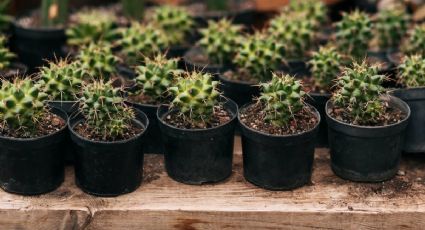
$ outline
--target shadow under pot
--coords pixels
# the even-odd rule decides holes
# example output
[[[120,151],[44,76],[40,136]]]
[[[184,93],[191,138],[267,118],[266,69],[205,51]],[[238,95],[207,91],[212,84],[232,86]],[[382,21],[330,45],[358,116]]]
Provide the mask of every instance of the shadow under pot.
[[[183,129],[172,126],[165,122],[163,118],[176,111],[170,111],[168,107],[163,105],[158,110],[158,117],[164,145],[165,155],[165,165],[168,175],[173,179],[179,182],[187,184],[197,185],[222,181],[230,176],[232,172],[233,151],[234,143],[234,131],[236,123],[236,118],[238,109],[236,104],[232,101],[227,99],[224,103],[224,108],[231,114],[231,120],[224,124],[213,128],[205,129]]]
[[[75,126],[85,121],[80,114],[74,117],[69,119],[69,123],[71,138],[75,146],[75,176],[77,186],[87,193],[93,195],[98,196],[109,197],[116,196],[132,192],[140,186],[143,176],[143,158],[142,144],[145,131],[149,123],[145,114],[141,111],[135,110],[136,117],[133,121],[133,125],[137,126],[143,130],[135,136],[129,139],[111,142],[96,141],[87,139],[76,132]]]
[[[183,57],[183,59],[185,63],[185,68],[186,68],[191,71],[194,70],[212,74],[214,75],[219,74],[221,74],[230,69],[230,67],[226,67],[222,65],[218,64],[210,63],[207,56],[201,47],[195,47],[189,50]]]
[[[316,108],[319,113],[321,118],[322,118],[320,121],[318,134],[317,138],[316,147],[327,147],[328,145],[328,129],[326,119],[324,119],[326,116],[326,110],[325,112],[326,102],[331,98],[331,94],[325,93],[320,93],[310,92],[308,97],[307,98],[307,103],[311,105]]]
[[[62,118],[64,122],[64,126],[59,130],[54,133],[45,136],[34,138],[15,138],[0,136],[0,186],[7,192],[25,195],[35,195],[47,193],[54,190],[60,186],[64,180],[64,170],[63,151],[67,133],[68,132],[66,122],[68,118],[65,112],[53,107],[50,111],[54,114]]]
[[[394,177],[398,171],[405,134],[406,129],[410,115],[410,110],[408,105],[400,99],[389,96],[384,99],[388,102],[390,107],[398,109],[405,115],[404,119],[397,123],[383,126],[361,126],[345,123],[335,119],[330,114],[333,108],[333,103],[329,100],[326,105],[326,117],[328,125],[329,139],[331,158],[331,164],[333,172],[338,176],[344,179],[359,182],[378,182],[388,180]]]
[[[302,186],[310,182],[311,178],[316,138],[319,129],[320,115],[314,107],[310,106],[312,113],[317,117],[317,123],[313,128],[303,133],[292,135],[273,135],[255,130],[243,123],[240,114],[254,104],[250,103],[241,108],[238,118],[241,129],[242,145],[244,172],[244,176],[246,180],[255,185],[270,190],[291,190]]]
[[[226,77],[222,74],[219,75],[220,84],[219,86],[225,97],[230,99],[234,101],[239,107],[251,102],[253,97],[256,97],[260,95],[260,89],[259,85],[256,85],[251,83],[240,81],[235,80],[231,80]]]
[[[412,88],[408,89],[398,89],[390,93],[397,97],[406,102],[409,106],[411,111],[411,115],[409,123],[407,127],[406,136],[403,151],[409,153],[425,153],[425,88]]]

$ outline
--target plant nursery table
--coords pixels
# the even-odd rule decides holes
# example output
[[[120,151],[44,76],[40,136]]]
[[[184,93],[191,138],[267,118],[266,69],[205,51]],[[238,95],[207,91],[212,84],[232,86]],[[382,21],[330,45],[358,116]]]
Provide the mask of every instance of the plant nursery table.
[[[381,183],[371,184],[352,183],[336,177],[331,171],[328,149],[317,149],[312,181],[309,185],[299,189],[284,192],[268,191],[258,188],[244,180],[243,175],[240,141],[237,137],[235,147],[234,168],[232,176],[224,182],[212,185],[195,186],[185,185],[174,181],[167,176],[164,170],[162,155],[145,155],[144,180],[142,186],[133,193],[113,198],[100,198],[85,194],[75,186],[72,167],[67,167],[65,182],[57,190],[45,195],[27,197],[0,192],[0,229],[182,229],[334,229],[422,229],[425,225],[425,156],[417,155],[404,156],[399,173],[393,180]]]

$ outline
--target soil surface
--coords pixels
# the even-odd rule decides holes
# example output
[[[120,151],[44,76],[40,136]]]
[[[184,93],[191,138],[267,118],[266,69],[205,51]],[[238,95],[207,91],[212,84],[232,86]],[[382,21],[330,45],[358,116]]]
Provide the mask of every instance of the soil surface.
[[[304,91],[308,93],[322,93],[320,94],[330,93],[331,91],[331,89],[323,89],[319,87],[315,84],[315,79],[312,77],[305,77],[302,79]]]
[[[232,119],[232,114],[228,111],[221,105],[217,106],[215,106],[213,115],[210,121],[198,122],[193,122],[195,121],[189,119],[181,114],[177,112],[173,112],[166,115],[163,119],[166,123],[172,126],[182,129],[205,129],[217,127],[222,125],[228,122]]]
[[[128,130],[127,129],[123,136],[119,137],[115,137],[107,136],[100,134],[96,133],[95,130],[86,123],[79,123],[73,127],[74,131],[75,131],[80,135],[85,138],[94,141],[103,141],[110,142],[126,140],[130,139],[136,136],[141,133],[144,129],[142,127],[135,125],[131,125]]]
[[[57,132],[61,129],[66,125],[66,121],[57,115],[48,111],[41,116],[39,121],[36,125],[35,129],[30,129],[32,130],[22,128],[17,130],[11,129],[5,124],[0,124],[0,129],[1,135],[5,137],[24,138],[34,138],[41,137]]]
[[[5,79],[12,82],[16,77],[20,76],[20,74],[23,74],[22,70],[18,68],[16,68],[11,67],[6,69],[0,70],[0,78]]]
[[[166,103],[164,102],[159,102],[153,99],[153,98],[143,94],[138,94],[140,95],[131,95],[127,97],[127,100],[133,103],[143,104],[154,105],[160,105]]]
[[[294,117],[291,122],[287,126],[283,127],[278,127],[271,124],[265,121],[265,117],[264,106],[260,103],[254,103],[240,112],[240,118],[242,123],[255,130],[265,133],[273,135],[293,135],[303,133],[313,129],[318,122],[318,119],[308,107],[307,107],[296,114],[294,114]]]
[[[259,84],[259,81],[250,75],[247,71],[243,70],[239,70],[235,71],[226,71],[222,76],[226,79],[230,81],[243,82],[249,84]]]

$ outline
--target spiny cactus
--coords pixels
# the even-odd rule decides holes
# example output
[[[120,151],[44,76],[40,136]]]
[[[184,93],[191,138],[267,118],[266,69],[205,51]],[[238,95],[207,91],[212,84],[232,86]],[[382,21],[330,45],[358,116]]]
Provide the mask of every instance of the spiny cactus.
[[[232,25],[231,21],[226,19],[222,19],[219,21],[208,21],[208,28],[200,29],[200,33],[202,37],[198,44],[203,48],[211,62],[220,64],[227,63],[231,62],[235,55],[241,38],[241,33],[242,27],[238,25]]]
[[[44,106],[44,100],[47,99],[47,95],[40,90],[40,85],[34,83],[29,79],[22,79],[16,78],[13,83],[3,79],[0,91],[0,120],[10,128],[14,130],[19,129],[28,129],[31,133],[31,129],[34,129],[37,123],[46,110]]]
[[[83,85],[82,97],[79,101],[80,107],[79,109],[85,120],[85,121],[92,131],[95,136],[100,136],[105,140],[112,139],[114,140],[122,138],[131,125],[135,115],[133,110],[125,105],[123,98],[120,95],[119,89],[112,86],[111,82],[96,81],[89,84]]]
[[[261,83],[261,94],[258,99],[264,107],[265,115],[266,113],[265,120],[271,124],[278,127],[282,127],[287,126],[290,121],[294,118],[294,114],[296,114],[303,109],[304,105],[304,100],[305,92],[303,91],[301,81],[295,79],[295,78],[288,75],[278,74],[273,73],[271,81],[266,83]]]
[[[67,39],[68,37],[67,44],[75,46],[79,46],[88,44],[92,42],[104,41],[111,42],[116,36],[116,32],[114,29],[117,18],[113,12],[102,10],[86,9],[79,12],[71,17],[72,22],[70,27],[66,31]]]
[[[242,40],[241,45],[235,58],[234,57],[234,61],[237,67],[244,70],[248,71],[250,75],[259,81],[265,81],[270,80],[272,75],[272,71],[276,70],[283,61],[282,53],[284,49],[281,43],[276,41],[269,37],[265,36],[266,35],[258,32],[255,34],[247,37]]]
[[[44,0],[42,1],[41,10],[41,22],[43,26],[48,27],[60,25],[65,25],[66,22],[68,18],[68,0]]]
[[[7,14],[8,7],[10,2],[10,0],[3,0],[1,1],[0,2],[0,31],[2,31],[6,29],[10,26],[10,24],[13,19],[12,17]]]
[[[214,106],[218,105],[220,94],[217,89],[218,85],[218,81],[213,81],[213,78],[211,74],[198,72],[193,72],[184,74],[187,76],[180,78],[175,86],[169,88],[170,92],[175,96],[171,104],[172,108],[176,108],[182,114],[184,118],[197,126],[203,126],[202,124],[208,123],[211,119],[214,113]]]
[[[412,55],[410,56],[405,56],[402,63],[398,66],[399,71],[398,78],[399,82],[407,87],[421,87],[425,86],[425,60],[424,56],[420,55]]]
[[[169,92],[168,89],[171,85],[175,83],[175,77],[180,71],[178,68],[178,59],[168,59],[162,55],[158,55],[153,58],[146,58],[143,65],[137,66],[135,70],[136,74],[135,83],[136,81],[136,88],[138,89],[134,94],[142,94],[151,97],[154,101],[159,102],[163,99],[167,97]]]
[[[7,41],[7,40],[6,36],[2,35],[0,35],[0,70],[8,69],[7,68],[11,66],[11,61],[17,56],[9,50],[6,45]]]
[[[314,37],[315,33],[314,29],[314,25],[311,21],[306,19],[304,14],[293,13],[291,14],[281,13],[280,15],[271,20],[270,25],[268,31],[273,39],[283,44],[285,48],[285,57],[291,59],[299,59],[304,57],[306,52],[310,49],[313,42]]]
[[[382,49],[393,48],[397,47],[402,39],[405,35],[407,31],[409,24],[409,17],[407,13],[404,9],[395,9],[391,10],[384,10],[379,12],[377,16],[376,26],[376,30],[378,42],[379,47]]]
[[[144,57],[151,57],[159,53],[167,48],[168,44],[167,36],[162,29],[157,28],[151,24],[143,25],[137,22],[133,22],[129,28],[122,29],[121,32],[122,38],[117,42],[122,48],[121,53],[125,56],[126,60],[129,64],[135,64],[139,61]]]
[[[49,66],[43,66],[40,71],[40,83],[42,86],[42,90],[47,94],[51,100],[67,101],[75,101],[77,96],[81,89],[84,73],[79,63],[75,62],[70,63],[67,59],[60,59],[57,63],[53,62],[49,62]]]
[[[339,51],[345,54],[350,55],[354,58],[358,60],[363,59],[366,55],[368,47],[369,42],[372,37],[372,24],[369,16],[365,13],[357,10],[350,13],[343,13],[343,17],[341,21],[336,24],[336,40],[338,47]]]
[[[175,45],[184,43],[187,36],[191,30],[195,23],[192,17],[189,13],[185,8],[173,6],[165,5],[164,6],[160,6],[155,9],[152,16],[152,22],[164,30],[167,34],[168,40],[171,44]]]
[[[110,46],[104,43],[100,43],[96,44],[92,43],[82,48],[78,56],[79,63],[80,63],[82,68],[88,75],[97,79],[101,78],[107,81],[110,77],[116,73],[116,66],[118,62],[118,58],[114,55]]]
[[[381,85],[386,77],[382,75],[378,75],[378,66],[368,66],[365,61],[362,64],[354,63],[352,67],[346,67],[343,72],[342,76],[338,80],[337,86],[338,88],[332,98],[332,99],[336,106],[346,109],[352,119],[354,124],[364,124],[375,121],[378,116],[384,112],[384,107],[383,103],[380,99],[380,97],[384,91],[384,89]]]
[[[408,39],[406,40],[405,45],[406,46],[402,47],[404,52],[408,54],[420,54],[425,57],[425,24],[415,25],[414,27],[409,33]]]
[[[314,82],[317,88],[324,91],[329,92],[334,83],[334,80],[338,77],[342,70],[343,64],[342,55],[338,53],[335,47],[331,46],[324,47],[320,47],[318,51],[313,52],[311,61],[309,63],[311,67],[312,77],[314,78]]]
[[[301,13],[317,27],[326,22],[327,20],[327,8],[325,4],[321,1],[313,0],[291,0],[289,4],[285,7],[284,7],[282,11],[287,14],[292,14],[293,12],[300,13]]]

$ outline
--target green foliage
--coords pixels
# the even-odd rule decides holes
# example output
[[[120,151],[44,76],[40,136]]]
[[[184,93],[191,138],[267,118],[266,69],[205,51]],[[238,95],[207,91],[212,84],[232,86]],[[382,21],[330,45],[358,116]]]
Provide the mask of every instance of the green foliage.
[[[413,29],[409,32],[409,35],[404,47],[403,46],[403,51],[408,54],[419,54],[423,56],[425,55],[425,24],[418,24],[420,25],[415,25]]]
[[[185,73],[186,76],[180,78],[175,86],[169,88],[170,92],[175,96],[171,104],[172,108],[177,108],[179,112],[185,119],[198,126],[205,127],[202,124],[208,123],[212,118],[214,111],[214,106],[218,105],[220,94],[217,89],[218,85],[218,81],[213,81],[213,78],[211,74],[198,72]]]
[[[118,58],[114,55],[111,48],[108,44],[102,43],[96,44],[92,43],[82,48],[78,56],[79,63],[80,63],[83,70],[90,76],[96,79],[103,79],[107,81],[112,75],[116,74],[116,66],[118,62]]]
[[[80,107],[80,111],[83,116],[85,121],[92,131],[94,135],[103,137],[106,140],[112,139],[114,140],[122,138],[132,125],[132,121],[135,117],[134,111],[132,109],[125,105],[124,101],[120,94],[119,89],[113,87],[111,82],[96,81],[89,84],[83,85],[82,97],[79,101]]]
[[[153,23],[160,27],[166,32],[169,42],[174,45],[179,44],[183,44],[187,36],[191,31],[195,23],[193,19],[189,13],[185,8],[174,6],[164,5],[156,8],[153,13],[152,18]]]
[[[314,79],[315,85],[320,89],[329,92],[334,83],[334,80],[338,77],[342,70],[343,65],[342,56],[337,51],[335,47],[330,46],[326,47],[320,47],[318,51],[312,53],[312,58],[309,63],[311,67],[312,76]]]
[[[129,18],[136,20],[140,20],[143,18],[145,6],[145,0],[121,0],[123,11],[124,15]]]
[[[208,56],[210,60],[214,63],[222,64],[231,62],[235,55],[241,39],[241,33],[242,27],[238,25],[232,25],[231,21],[226,19],[222,19],[219,21],[208,21],[208,27],[200,30],[200,33],[202,37],[199,43]]]
[[[42,0],[41,11],[41,22],[43,26],[48,27],[56,26],[61,25],[65,25],[67,21],[68,17],[68,0]]]
[[[353,119],[353,124],[365,124],[376,121],[377,117],[384,112],[384,105],[380,98],[385,89],[381,85],[385,78],[383,75],[378,75],[378,66],[368,66],[366,62],[360,63],[354,63],[352,67],[347,67],[343,72],[343,74],[338,80],[337,86],[338,88],[332,98],[335,105],[345,109],[349,112],[349,116]]]
[[[4,31],[5,30],[9,27],[11,22],[13,19],[12,17],[7,14],[8,8],[10,1],[11,0],[0,0],[0,31]]]
[[[84,73],[79,63],[75,62],[71,62],[71,64],[68,60],[64,59],[57,62],[50,62],[48,66],[43,66],[40,71],[40,83],[44,92],[49,95],[50,100],[69,101],[75,101],[77,97],[81,90],[81,86],[83,81]]]
[[[403,62],[399,65],[398,70],[399,68],[398,78],[399,82],[406,86],[407,87],[421,87],[425,86],[425,58],[421,55],[413,55],[409,56],[405,56]]]
[[[384,10],[379,12],[377,16],[376,26],[376,30],[378,41],[379,47],[382,49],[392,48],[397,47],[402,39],[405,35],[407,31],[409,24],[409,17],[407,13],[404,9],[395,9],[391,10]]]
[[[283,12],[287,14],[297,13],[301,13],[317,27],[323,24],[327,21],[327,8],[325,4],[321,1],[315,0],[291,0],[288,6],[287,6],[283,8]]]
[[[366,55],[368,48],[368,44],[372,37],[372,24],[369,16],[365,13],[357,10],[350,13],[343,13],[343,17],[341,21],[336,24],[336,42],[338,46],[339,51],[347,55],[351,55],[355,59],[359,60],[363,59]]]
[[[2,35],[0,35],[0,70],[4,70],[10,67],[11,63],[11,62],[16,56],[15,54],[10,51],[7,47],[6,42],[7,44],[7,40],[6,36]]]
[[[257,32],[256,34],[248,36],[242,40],[241,45],[237,54],[234,60],[236,66],[240,69],[248,71],[251,76],[260,81],[267,81],[271,79],[272,75],[272,71],[276,71],[282,62],[283,64],[283,59],[282,54],[284,49],[280,42],[277,42],[273,39],[262,34]]]
[[[210,10],[220,11],[224,11],[227,10],[228,5],[227,4],[227,0],[206,0],[207,8]]]
[[[38,121],[45,112],[44,101],[48,96],[40,90],[40,86],[32,82],[31,79],[22,79],[16,78],[13,83],[5,80],[2,81],[0,92],[0,121],[13,129],[27,129],[30,131],[35,128]]]
[[[296,80],[295,78],[288,75],[278,74],[273,73],[273,77],[269,82],[261,84],[261,95],[258,99],[264,107],[264,110],[266,114],[265,120],[271,124],[275,126],[280,127],[287,126],[290,121],[294,118],[294,114],[296,114],[303,109],[304,105],[304,99],[305,93],[302,88],[303,88],[300,80]]]

